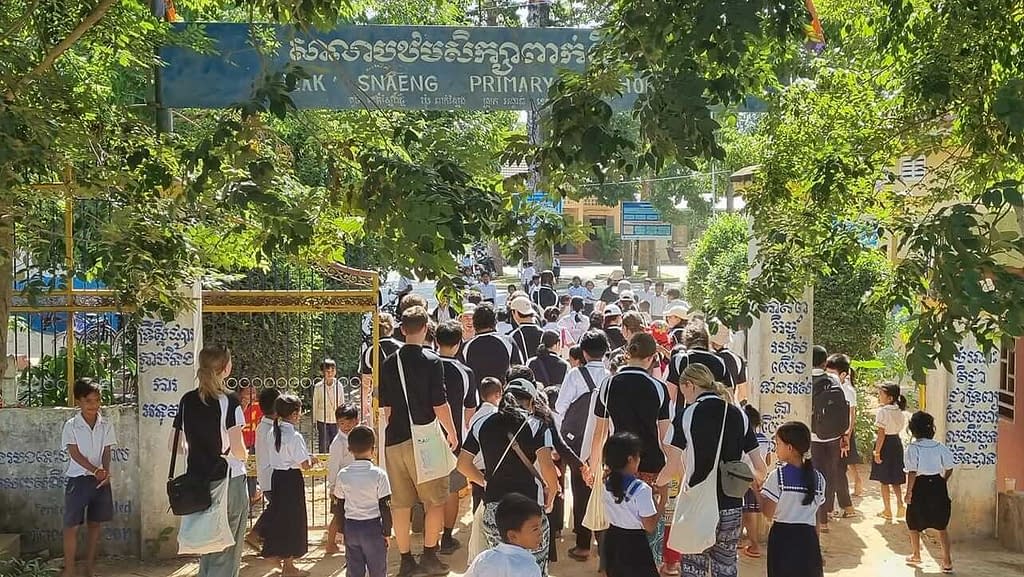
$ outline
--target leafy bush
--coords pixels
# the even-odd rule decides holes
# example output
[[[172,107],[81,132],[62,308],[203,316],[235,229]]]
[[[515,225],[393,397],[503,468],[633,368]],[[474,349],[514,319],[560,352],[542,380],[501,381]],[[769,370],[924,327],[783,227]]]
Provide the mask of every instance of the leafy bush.
[[[844,353],[852,358],[865,360],[874,358],[885,345],[892,317],[889,311],[881,305],[868,302],[864,297],[888,276],[892,267],[881,252],[872,251],[861,253],[852,259],[840,260],[833,264],[834,273],[819,280],[814,291],[814,342],[825,347],[829,352]]]
[[[74,373],[76,378],[91,377],[100,384],[102,392],[102,402],[107,405],[135,400],[137,392],[137,366],[135,345],[132,337],[130,347],[122,350],[121,346],[108,343],[90,343],[76,342],[74,349]],[[43,355],[37,364],[24,369],[18,376],[19,402],[25,406],[68,406],[67,349],[63,347],[53,355]]]
[[[701,309],[714,308],[726,313],[737,308],[745,286],[749,270],[748,257],[748,245],[749,237],[746,219],[736,213],[725,213],[714,218],[703,235],[692,244],[688,261],[688,274],[686,286],[686,297],[691,306]]]
[[[15,559],[0,559],[0,577],[55,577],[59,571],[55,568],[50,568],[45,566],[43,562],[38,559],[27,560]]]
[[[604,264],[614,264],[619,262],[622,257],[622,242],[618,234],[610,227],[599,226],[593,228],[592,245],[596,251],[596,255],[599,261]]]

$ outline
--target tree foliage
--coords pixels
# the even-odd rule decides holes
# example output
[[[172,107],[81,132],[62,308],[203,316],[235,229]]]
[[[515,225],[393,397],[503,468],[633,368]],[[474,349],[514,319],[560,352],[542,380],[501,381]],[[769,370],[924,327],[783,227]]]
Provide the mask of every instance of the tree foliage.
[[[814,288],[814,302],[813,343],[824,346],[829,352],[843,353],[854,359],[873,360],[883,347],[891,344],[884,341],[891,336],[890,324],[895,322],[890,312],[879,299],[868,298],[877,286],[885,286],[890,282],[891,266],[883,254],[876,252],[863,252],[855,260],[835,263],[833,267],[834,273],[818,280]]]
[[[896,305],[910,312],[913,330],[908,347],[908,364],[920,380],[924,369],[951,362],[961,338],[972,333],[984,347],[993,344],[1000,334],[1024,335],[1024,315],[1021,311],[1024,211],[1020,186],[1024,173],[1024,59],[1020,58],[1020,38],[1024,37],[1024,7],[1005,0],[954,0],[937,4],[918,0],[821,0],[816,4],[826,30],[826,45],[820,53],[803,51],[803,26],[809,20],[801,2],[638,3],[614,1],[597,63],[585,74],[566,74],[552,89],[545,145],[512,149],[546,166],[553,187],[571,188],[583,171],[597,179],[616,180],[673,163],[694,168],[694,158],[721,158],[724,153],[708,106],[736,104],[748,93],[766,98],[771,106],[761,128],[756,184],[743,192],[759,246],[757,265],[761,271],[740,300],[738,315],[751,316],[768,300],[794,298],[806,286],[836,273],[835,262],[855,262],[865,250],[861,237],[866,233],[884,240],[899,261],[888,285],[872,292],[887,311]],[[636,75],[649,79],[649,90],[631,111],[639,126],[638,137],[607,123],[611,111],[601,98],[618,92],[622,77]],[[928,179],[903,183],[894,167],[901,155],[926,155],[933,160]]]
[[[685,291],[689,304],[696,309],[717,311],[719,318],[728,325],[732,325],[732,318],[736,313],[736,306],[749,273],[748,254],[749,233],[746,219],[736,213],[719,215],[712,220],[704,234],[693,243],[688,259],[688,273]]]

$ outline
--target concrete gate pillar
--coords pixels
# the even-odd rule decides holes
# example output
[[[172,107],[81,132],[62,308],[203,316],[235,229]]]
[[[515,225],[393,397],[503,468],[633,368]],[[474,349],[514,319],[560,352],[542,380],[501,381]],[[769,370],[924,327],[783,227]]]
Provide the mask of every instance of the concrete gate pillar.
[[[161,319],[149,317],[143,320],[138,331],[139,412],[139,506],[141,537],[141,559],[146,560],[171,557],[177,552],[176,537],[179,521],[169,512],[166,494],[166,485],[170,456],[167,441],[181,396],[195,387],[195,377],[199,352],[202,346],[201,293],[200,287],[197,283],[183,289],[192,301],[191,309],[180,312],[173,321],[166,322]],[[185,467],[184,458],[179,456],[176,474],[183,472]]]
[[[996,485],[996,444],[999,424],[998,405],[999,360],[997,351],[988,356],[981,351],[972,337],[960,344],[952,364],[952,373],[940,369],[928,372],[923,406],[936,420],[936,439],[946,444],[953,454],[956,466],[949,483],[952,508],[951,536],[957,540],[976,538],[992,538],[995,533],[997,492],[1002,489]]]
[[[762,412],[762,431],[772,440],[777,427],[788,421],[795,420],[809,425],[811,413],[811,386],[813,323],[813,289],[808,288],[800,300],[789,303],[770,302],[748,333],[748,360],[749,366],[750,402]]]

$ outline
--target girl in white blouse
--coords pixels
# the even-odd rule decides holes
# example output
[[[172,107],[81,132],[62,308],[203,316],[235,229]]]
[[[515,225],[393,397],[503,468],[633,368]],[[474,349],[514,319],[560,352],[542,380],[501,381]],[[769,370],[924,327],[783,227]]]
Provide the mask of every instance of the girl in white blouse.
[[[305,489],[302,470],[318,465],[319,461],[309,454],[305,440],[296,427],[302,412],[301,400],[294,395],[286,394],[279,397],[275,403],[276,418],[273,427],[273,446],[270,451],[270,463],[273,469],[272,478],[273,498],[265,515],[264,538],[262,557],[270,559],[278,559],[281,565],[281,577],[306,577],[309,573],[294,566],[294,559],[304,556],[308,549],[308,526],[305,502]]]
[[[946,446],[935,440],[935,422],[931,414],[918,410],[910,419],[909,428],[914,439],[907,447],[905,459],[907,477],[906,502],[908,506],[906,520],[911,538],[912,554],[906,558],[908,565],[915,566],[921,563],[921,551],[920,532],[930,528],[938,531],[942,554],[941,569],[944,574],[953,572],[947,528],[951,513],[951,503],[946,483],[953,472],[954,460],[952,453]]]
[[[884,510],[878,515],[887,520],[893,519],[890,501],[892,493],[896,496],[897,508],[896,518],[903,518],[906,512],[903,499],[902,487],[906,479],[904,468],[904,451],[900,435],[905,425],[904,411],[907,404],[905,397],[901,394],[899,385],[892,383],[886,383],[879,388],[878,399],[881,406],[876,416],[875,425],[877,433],[873,454],[873,462],[870,476],[871,480],[880,482]]]

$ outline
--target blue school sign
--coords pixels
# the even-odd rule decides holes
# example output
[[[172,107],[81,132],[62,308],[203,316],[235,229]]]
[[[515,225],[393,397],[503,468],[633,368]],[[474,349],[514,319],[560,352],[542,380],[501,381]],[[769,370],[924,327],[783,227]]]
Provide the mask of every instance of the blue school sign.
[[[631,202],[621,202],[621,221],[622,225],[621,240],[648,240],[671,239],[673,230],[670,223],[663,222],[660,213],[648,202]]]
[[[290,26],[213,23],[175,25],[181,31],[187,26],[201,26],[212,41],[212,51],[204,55],[184,47],[164,47],[160,53],[167,65],[162,70],[162,105],[171,108],[225,108],[249,98],[256,81],[268,73],[280,73],[288,64],[301,66],[311,77],[299,84],[292,97],[298,109],[357,109],[366,108],[445,110],[529,110],[540,106],[560,69],[584,70],[597,33],[589,29],[419,26],[348,26],[325,32],[301,32]],[[623,96],[612,103],[617,109],[629,108],[646,86],[644,79],[624,81]],[[269,50],[256,50],[254,37],[272,39]]]

